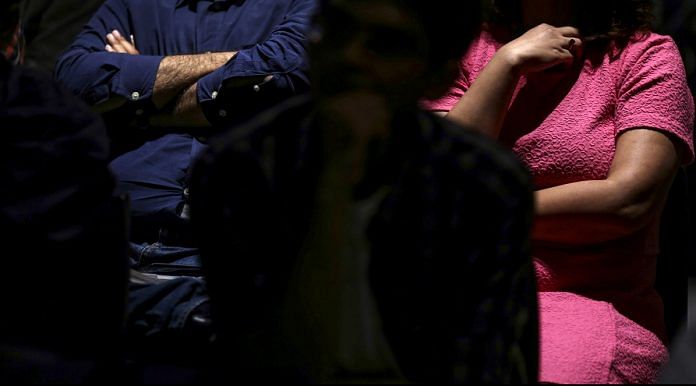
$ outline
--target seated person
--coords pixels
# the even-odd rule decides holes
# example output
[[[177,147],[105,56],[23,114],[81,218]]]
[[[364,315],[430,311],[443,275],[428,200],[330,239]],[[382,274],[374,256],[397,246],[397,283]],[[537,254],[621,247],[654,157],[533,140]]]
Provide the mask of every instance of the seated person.
[[[191,188],[192,222],[200,244],[220,340],[229,356],[236,358],[235,377],[294,379],[318,382],[345,381],[532,382],[536,382],[537,332],[535,283],[528,244],[533,203],[529,178],[519,161],[486,138],[418,109],[421,95],[440,96],[455,77],[457,60],[465,52],[472,34],[459,28],[477,25],[477,2],[402,0],[328,0],[315,30],[312,56],[314,97],[298,97],[215,139],[194,170]]]
[[[112,159],[110,166],[117,179],[117,193],[130,195],[132,212],[132,257],[135,268],[153,272],[197,274],[198,253],[190,237],[187,205],[189,168],[191,161],[205,146],[205,137],[211,133],[209,126],[224,127],[231,122],[241,121],[291,95],[308,89],[305,60],[306,30],[315,7],[315,0],[261,0],[249,1],[227,0],[183,0],[169,1],[107,0],[59,60],[56,67],[56,77],[71,90],[106,115],[112,142]]]
[[[659,222],[666,196],[678,168],[694,160],[693,141],[694,106],[679,51],[671,38],[650,32],[650,0],[605,2],[600,0],[580,1],[531,0],[527,1],[498,1],[498,17],[486,26],[461,62],[462,75],[447,96],[427,104],[430,110],[446,113],[452,120],[472,126],[512,148],[531,170],[535,181],[536,223],[532,236],[541,308],[541,381],[553,383],[652,383],[668,357],[662,302],[655,288]]]

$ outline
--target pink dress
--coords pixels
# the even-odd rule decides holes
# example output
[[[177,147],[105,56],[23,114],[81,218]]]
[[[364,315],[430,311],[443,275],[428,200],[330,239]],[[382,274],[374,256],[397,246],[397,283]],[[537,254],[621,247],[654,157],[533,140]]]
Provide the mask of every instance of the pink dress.
[[[606,55],[593,63],[587,59],[576,81],[555,81],[552,76],[543,79],[522,79],[510,106],[501,137],[530,168],[538,190],[579,181],[606,179],[614,157],[616,138],[627,130],[642,127],[653,128],[673,138],[687,149],[685,163],[693,162],[693,137],[694,103],[688,88],[683,64],[676,46],[670,37],[651,34],[629,44],[619,55]],[[541,329],[541,360],[540,381],[556,383],[649,383],[654,381],[659,370],[668,357],[664,342],[663,304],[654,288],[656,258],[658,251],[658,220],[651,226],[627,238],[597,247],[555,249],[535,246],[534,253],[539,292]],[[486,32],[482,32],[462,61],[462,74],[447,95],[440,100],[424,102],[424,107],[433,111],[450,111],[502,45]]]

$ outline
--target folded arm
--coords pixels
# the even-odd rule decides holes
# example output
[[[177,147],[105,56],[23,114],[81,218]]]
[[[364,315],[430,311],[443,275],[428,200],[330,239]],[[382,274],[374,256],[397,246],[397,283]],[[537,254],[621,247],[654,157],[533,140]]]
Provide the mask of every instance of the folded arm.
[[[209,53],[194,55],[182,55],[165,57],[162,61],[159,68],[153,89],[153,102],[158,109],[163,107],[180,95],[184,96],[188,93],[183,92],[192,87],[202,77],[216,70],[229,60],[233,58],[236,52],[219,52],[217,53]]]
[[[163,56],[141,55],[126,37],[130,35],[128,12],[123,3],[117,0],[108,0],[57,64],[56,77],[72,91],[102,111],[118,108],[128,101],[145,105],[150,102],[156,112],[151,121],[154,125],[197,126],[208,126],[212,123],[223,124],[234,117],[250,115],[257,109],[268,107],[289,96],[309,90],[306,57],[307,31],[316,7],[314,0],[294,0],[286,15],[265,41],[238,52],[207,53],[196,55]],[[115,37],[114,30],[120,32]]]
[[[133,40],[128,20],[128,10],[123,2],[111,0],[105,3],[99,10],[66,53],[59,59],[56,69],[56,77],[74,93],[80,96],[101,112],[112,110],[120,107],[129,101],[135,103],[146,103],[150,100],[156,109],[162,109],[202,77],[218,69],[234,56],[235,52],[224,52],[169,56],[153,55],[143,55],[137,49]]]
[[[533,238],[534,242],[569,245],[589,245],[619,239],[649,225],[660,213],[673,179],[680,164],[682,151],[667,135],[649,128],[629,130],[618,138],[615,157],[608,177],[604,180],[583,181],[541,190],[536,192],[537,214]]]
[[[152,102],[157,109],[161,109],[174,100],[177,96],[186,95],[185,91],[193,85],[202,77],[216,70],[235,56],[236,52],[209,52],[201,54],[167,56],[162,58],[157,71],[152,91]],[[140,55],[132,36],[129,41],[116,29],[106,35],[107,44],[104,49],[108,52],[117,54]]]
[[[202,54],[168,56],[163,58],[160,64],[154,84],[152,99],[154,106],[161,112],[151,117],[151,124],[158,126],[208,126],[209,124],[202,112],[197,106],[196,83],[200,78],[216,70],[234,57],[236,52],[210,52]],[[108,52],[133,55],[140,55],[133,40],[128,40],[116,30],[106,36],[108,43],[105,48]],[[170,103],[174,104],[166,111],[160,111]]]
[[[244,119],[289,97],[309,91],[308,65],[307,58],[308,31],[316,8],[316,0],[293,0],[284,18],[273,30],[266,40],[246,49],[240,50],[235,57],[217,70],[202,78],[183,95],[195,91],[200,108],[210,122],[219,125],[225,125]],[[178,112],[190,112],[193,106],[180,102]]]
[[[124,36],[130,36],[132,32],[130,26],[128,9],[122,1],[108,0],[98,11],[77,37],[70,47],[57,62],[55,74],[57,79],[71,91],[99,110],[104,111],[119,107],[128,101],[142,105],[152,97],[154,83],[163,57],[159,55],[125,55],[107,51],[107,36],[117,30]]]
[[[309,90],[308,67],[306,59],[307,41],[307,32],[317,4],[312,0],[294,0],[282,21],[274,29],[267,39],[254,46],[237,52],[212,54],[212,60],[197,67],[205,73],[187,72],[193,64],[185,62],[193,58],[205,60],[205,55],[167,57],[163,59],[155,83],[153,100],[158,107],[166,105],[165,109],[151,118],[150,123],[155,126],[188,127],[223,125],[240,121],[289,97]],[[157,101],[160,96],[166,103]]]

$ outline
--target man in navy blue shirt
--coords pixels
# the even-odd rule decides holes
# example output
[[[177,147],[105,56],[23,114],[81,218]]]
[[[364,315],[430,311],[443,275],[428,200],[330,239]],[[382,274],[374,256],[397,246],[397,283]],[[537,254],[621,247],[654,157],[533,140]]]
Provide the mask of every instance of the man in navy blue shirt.
[[[158,264],[163,270],[172,262],[196,265],[194,245],[188,236],[187,185],[189,164],[205,146],[206,137],[227,126],[241,121],[291,95],[305,92],[308,88],[307,66],[305,61],[306,35],[315,7],[315,0],[169,0],[163,1],[107,0],[57,63],[56,76],[69,89],[105,114],[105,120],[109,123],[112,142],[112,169],[117,178],[117,193],[129,193],[132,203],[132,219],[134,264],[143,270]],[[162,245],[177,246],[173,249],[163,249]]]

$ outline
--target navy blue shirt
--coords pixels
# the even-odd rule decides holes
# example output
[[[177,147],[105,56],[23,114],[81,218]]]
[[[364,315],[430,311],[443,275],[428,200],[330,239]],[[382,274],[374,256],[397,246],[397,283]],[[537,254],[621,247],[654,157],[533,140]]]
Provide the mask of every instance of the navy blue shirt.
[[[134,121],[145,122],[148,114],[154,110],[151,100],[155,80],[160,63],[164,56],[210,52],[238,51],[237,55],[222,67],[200,79],[197,84],[198,100],[209,121],[215,126],[226,126],[231,118],[249,114],[249,102],[256,107],[268,107],[277,102],[278,96],[300,93],[308,89],[306,54],[306,36],[317,0],[107,0],[56,64],[56,76],[68,88],[91,104],[98,104],[118,96],[130,101],[118,111],[119,119],[131,117]],[[163,130],[161,135],[152,136],[112,161],[111,167],[118,180],[117,192],[131,195],[133,220],[145,218],[157,222],[178,220],[183,206],[187,173],[191,160],[205,147],[188,132]],[[106,35],[115,29],[128,38],[132,35],[140,55],[110,53],[105,50]],[[273,78],[257,87],[242,89],[227,86],[236,79],[264,78],[271,74]],[[143,124],[139,124],[150,133],[155,132]]]

